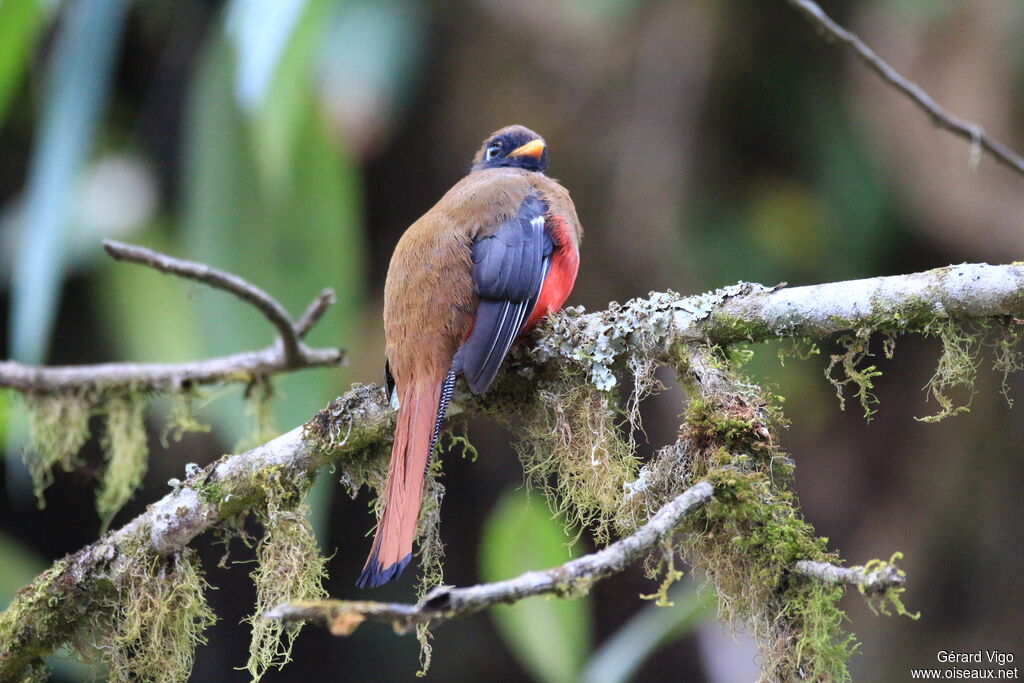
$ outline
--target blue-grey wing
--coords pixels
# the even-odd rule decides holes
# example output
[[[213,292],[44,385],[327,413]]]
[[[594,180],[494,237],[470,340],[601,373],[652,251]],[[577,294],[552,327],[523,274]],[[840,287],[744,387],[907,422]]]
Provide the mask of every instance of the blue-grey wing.
[[[518,211],[493,233],[476,241],[472,247],[474,285],[480,301],[472,331],[458,351],[453,362],[453,369],[464,375],[471,391],[478,394],[485,392],[493,380],[512,343],[519,334],[533,309],[548,271],[554,244],[544,225],[545,204],[538,196],[530,196],[524,199]]]

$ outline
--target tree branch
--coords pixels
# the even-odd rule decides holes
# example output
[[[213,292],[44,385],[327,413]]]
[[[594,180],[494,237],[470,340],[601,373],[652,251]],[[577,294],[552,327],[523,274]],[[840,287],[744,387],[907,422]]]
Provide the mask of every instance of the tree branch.
[[[538,334],[531,351],[518,350],[516,361],[487,395],[465,403],[464,409],[500,410],[506,383],[519,372],[532,376],[548,367],[571,364],[588,368],[595,383],[604,382],[623,353],[657,361],[667,359],[672,346],[679,343],[732,343],[742,340],[759,341],[779,337],[814,337],[861,328],[897,332],[917,329],[931,320],[949,318],[1024,317],[1024,266],[959,265],[916,274],[776,290],[746,283],[691,297],[663,292],[588,314],[570,308],[557,315]],[[175,554],[201,533],[261,503],[266,494],[261,474],[271,468],[285,481],[308,482],[323,464],[365,463],[368,449],[376,449],[391,438],[395,417],[380,387],[357,385],[304,425],[242,455],[228,456],[192,474],[140,516],[62,561],[23,590],[0,618],[0,681],[16,675],[25,664],[24,652],[35,658],[52,651],[71,636],[77,625],[70,620],[4,620],[5,614],[45,611],[53,604],[71,607],[107,585],[118,567],[117,558],[151,549],[162,554]],[[469,594],[447,591],[451,602],[436,603],[435,608],[445,612]],[[701,383],[714,383],[714,373],[705,372],[698,378]],[[498,593],[480,599],[495,600],[508,593]],[[550,577],[537,585],[550,586]]]
[[[5,618],[13,614],[41,616],[58,603],[62,614],[75,614],[75,607],[109,591],[128,557],[151,550],[166,556],[182,550],[195,537],[222,522],[257,506],[266,499],[266,481],[262,473],[273,471],[280,481],[309,482],[326,461],[358,457],[359,452],[387,439],[394,426],[394,414],[379,387],[355,385],[344,397],[337,399],[309,423],[242,454],[227,456],[194,472],[142,514],[88,546],[56,562],[53,567],[21,590],[0,617],[0,681],[15,680],[30,662],[49,653],[71,637],[78,625],[73,619]],[[321,446],[335,432],[344,436],[332,442],[329,456]]]
[[[512,603],[541,594],[553,594],[563,597],[571,597],[598,580],[619,572],[671,533],[684,517],[713,498],[713,488],[706,482],[701,482],[686,491],[661,509],[650,522],[628,537],[602,550],[544,571],[531,571],[509,580],[462,588],[439,586],[431,591],[417,604],[337,600],[300,601],[279,605],[265,614],[263,618],[294,622],[309,621],[328,628],[333,635],[348,636],[365,620],[390,622],[397,633],[405,633],[418,623],[437,623],[472,614],[497,604]],[[905,575],[894,565],[885,562],[879,569],[867,570],[860,566],[845,568],[827,563],[804,560],[796,563],[794,571],[810,578],[834,585],[846,584],[857,588],[869,596],[905,586]]]
[[[287,363],[298,362],[300,341],[294,324],[285,308],[265,291],[240,277],[201,263],[179,259],[142,247],[126,244],[112,240],[103,240],[103,247],[112,258],[140,264],[163,272],[198,281],[233,294],[240,299],[254,306],[277,328],[284,348],[284,355]]]
[[[300,602],[281,605],[268,612],[264,618],[292,621],[312,619],[327,624],[336,635],[346,635],[365,618],[393,622],[396,631],[404,632],[417,623],[442,621],[476,612],[496,604],[511,603],[540,594],[554,594],[564,597],[586,591],[596,581],[620,572],[673,532],[687,515],[707,503],[713,496],[713,487],[707,482],[700,482],[691,487],[661,508],[649,521],[631,534],[597,552],[583,556],[548,570],[528,572],[512,579],[462,588],[440,586],[432,590],[417,604],[333,600]]]
[[[297,322],[293,322],[283,306],[263,290],[237,276],[200,263],[178,259],[146,248],[105,240],[102,246],[112,258],[146,265],[162,272],[198,281],[229,292],[256,307],[279,331],[279,341],[266,349],[183,363],[109,363],[73,366],[30,366],[11,361],[0,361],[0,386],[24,392],[56,392],[84,388],[127,388],[162,391],[173,391],[214,383],[249,382],[255,376],[266,376],[300,369],[341,365],[345,359],[344,352],[335,348],[315,349],[303,344],[302,339],[335,301],[335,294],[329,287],[317,295]]]
[[[836,585],[844,584],[855,587],[866,595],[875,595],[894,588],[904,587],[906,580],[904,573],[891,563],[882,563],[878,569],[872,569],[862,566],[857,566],[846,568],[826,563],[809,561],[798,561],[794,568],[796,572],[826,583]]]
[[[820,6],[811,0],[786,0],[790,4],[826,36],[841,43],[854,52],[856,56],[888,84],[904,94],[931,118],[933,124],[969,141],[972,145],[982,148],[1005,166],[1024,176],[1024,160],[1006,145],[990,137],[980,125],[951,113],[935,102],[933,98],[918,85],[900,74],[881,58],[855,34],[841,26],[828,16]]]
[[[84,387],[115,388],[119,387],[161,391],[174,391],[196,386],[217,383],[247,383],[255,376],[266,376],[301,369],[336,366],[344,363],[345,353],[338,349],[305,349],[296,365],[286,363],[278,346],[256,351],[244,352],[227,356],[182,363],[107,363],[94,365],[41,367],[25,365],[12,361],[0,361],[0,387],[12,388],[19,391],[56,392]]]
[[[741,283],[701,295],[685,297],[673,292],[653,293],[648,297],[610,306],[608,310],[585,314],[579,308],[568,309],[553,319],[550,332],[539,338],[531,359],[578,362],[589,368],[594,383],[604,389],[615,385],[614,365],[624,354],[652,360],[667,360],[675,343],[708,342],[725,346],[739,341],[760,342],[778,338],[822,338],[835,333],[868,328],[877,332],[901,333],[922,329],[935,320],[1024,316],[1024,265],[961,264],[918,273],[790,288],[767,288],[759,284]]]
[[[300,338],[304,337],[316,324],[324,314],[330,306],[336,302],[336,294],[332,288],[324,288],[314,299],[303,313],[295,324],[295,331]]]

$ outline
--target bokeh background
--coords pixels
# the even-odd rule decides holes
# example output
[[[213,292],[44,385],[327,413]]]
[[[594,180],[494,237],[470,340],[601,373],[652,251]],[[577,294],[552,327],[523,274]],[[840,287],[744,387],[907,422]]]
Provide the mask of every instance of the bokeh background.
[[[354,381],[378,381],[382,364],[381,295],[388,257],[401,232],[462,175],[483,136],[506,123],[524,123],[547,137],[554,174],[571,190],[586,230],[580,277],[570,303],[596,308],[655,290],[699,291],[743,280],[795,285],[915,271],[965,261],[1008,262],[1024,258],[1024,180],[987,159],[973,160],[968,144],[932,127],[923,115],[818,36],[786,3],[733,0],[387,0],[360,2],[325,0],[0,0],[0,326],[0,355],[32,363],[84,363],[114,360],[180,361],[267,345],[273,331],[256,313],[226,295],[106,259],[98,243],[105,236],[142,244],[234,271],[273,293],[297,314],[323,286],[335,287],[339,301],[312,335],[311,342],[351,349],[348,368],[304,372],[276,382],[275,421],[282,430],[297,425]],[[970,413],[933,425],[914,420],[937,410],[923,391],[939,352],[936,340],[900,339],[894,360],[879,359],[878,413],[868,422],[853,404],[843,412],[822,373],[835,340],[822,343],[823,356],[779,364],[776,345],[757,346],[749,371],[784,395],[791,426],[783,438],[797,465],[796,485],[806,515],[852,564],[902,551],[910,585],[904,599],[921,621],[874,616],[855,592],[844,603],[862,645],[851,666],[856,681],[905,680],[910,667],[934,665],[937,650],[1001,649],[1024,659],[1024,457],[1024,412],[1008,406],[983,354]],[[742,634],[734,640],[681,588],[675,608],[657,610],[636,597],[655,588],[635,569],[563,609],[537,600],[529,612],[497,622],[483,613],[436,630],[432,680],[546,680],[641,680],[742,681],[756,677],[755,653]],[[1024,5],[1014,0],[873,0],[823,5],[945,105],[1017,148],[1023,147]],[[527,508],[514,497],[523,475],[504,432],[485,420],[469,425],[479,459],[446,458],[442,535],[447,545],[446,582],[464,584],[566,559],[569,555],[538,494]],[[16,395],[0,391],[0,431],[6,444],[0,501],[0,605],[51,561],[97,538],[94,491],[103,458],[96,440],[86,446],[80,471],[58,475],[39,511],[19,456],[26,418]],[[417,668],[417,642],[370,623],[345,640],[310,627],[300,636],[292,663],[266,680],[411,680]],[[166,480],[233,450],[253,428],[239,391],[211,392],[200,413],[214,431],[160,445],[161,406],[151,411],[151,464],[145,486],[113,523],[121,524],[167,491]],[[215,568],[222,549],[200,540],[218,623],[196,657],[195,681],[244,680],[249,631],[237,622],[252,609],[251,565]],[[331,595],[353,598],[371,524],[366,495],[351,501],[330,475],[311,494],[317,531],[329,560]],[[683,398],[673,389],[646,405],[647,453],[672,439]],[[89,669],[58,659],[54,680],[80,680]],[[378,592],[381,598],[411,599],[412,577]],[[1010,398],[1024,396],[1020,375],[1008,378]],[[252,558],[238,543],[233,558]]]

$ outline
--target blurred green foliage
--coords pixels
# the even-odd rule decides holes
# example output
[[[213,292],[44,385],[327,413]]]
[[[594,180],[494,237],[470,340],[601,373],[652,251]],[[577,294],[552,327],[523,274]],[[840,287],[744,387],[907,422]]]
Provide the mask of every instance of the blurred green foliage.
[[[623,683],[632,679],[648,657],[660,648],[692,633],[701,622],[713,613],[716,600],[713,591],[706,589],[702,594],[696,591],[691,581],[677,582],[668,592],[668,604],[663,606],[653,602],[646,605],[594,652],[579,678],[586,683]]]
[[[183,236],[186,252],[193,257],[250,278],[281,301],[297,317],[323,286],[334,286],[339,300],[308,338],[312,344],[345,345],[356,321],[362,296],[365,254],[360,220],[358,176],[352,162],[330,139],[318,110],[307,106],[292,139],[291,163],[284,169],[270,171],[269,188],[261,172],[253,137],[276,134],[244,117],[238,106],[232,85],[236,63],[229,43],[222,38],[211,45],[199,68],[188,122],[184,171],[185,205]],[[222,293],[205,293],[195,302],[199,314],[193,321],[194,335],[201,339],[203,356],[224,354],[270,342],[273,331],[259,314]],[[303,422],[339,391],[338,372],[307,372],[274,381],[282,399],[276,402],[277,417],[283,426]],[[235,411],[223,425],[242,425]],[[273,109],[279,102],[271,98],[263,106]]]
[[[25,194],[12,283],[10,339],[13,358],[29,363],[43,363],[46,358],[64,274],[71,221],[71,207],[79,174],[89,156],[106,101],[128,6],[119,0],[95,0],[90,2],[69,3],[57,28],[54,51],[47,70],[40,129],[33,151]],[[32,30],[29,22],[21,28]]]
[[[41,0],[4,0],[0,5],[0,27],[3,27],[3,40],[0,40],[0,124],[3,123],[10,101],[22,79],[32,51],[45,24],[48,13],[45,9],[52,4]]]
[[[589,651],[592,637],[592,599],[588,596],[568,600],[539,596],[521,601],[513,605],[496,607],[491,613],[499,630],[522,664],[540,680],[549,683],[576,681]],[[566,562],[571,558],[563,524],[553,517],[541,499],[529,500],[524,490],[514,490],[506,493],[493,508],[485,525],[480,552],[481,578],[487,582],[512,578],[527,571],[549,568]]]

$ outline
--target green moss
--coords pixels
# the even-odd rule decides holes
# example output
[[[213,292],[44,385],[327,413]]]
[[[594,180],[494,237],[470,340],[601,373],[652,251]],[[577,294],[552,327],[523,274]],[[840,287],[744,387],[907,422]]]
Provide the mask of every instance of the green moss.
[[[472,462],[476,462],[479,456],[479,452],[469,439],[467,426],[463,420],[450,420],[442,431],[438,446],[438,454],[455,455],[457,449],[463,458],[469,458]]]
[[[717,309],[711,315],[710,324],[715,330],[715,339],[724,346],[743,341],[758,342],[778,336],[778,332],[764,321],[760,320],[750,321],[738,316],[730,316]]]
[[[670,541],[664,541],[662,545],[662,558],[658,565],[651,567],[649,559],[646,568],[646,574],[649,578],[662,577],[657,591],[651,594],[643,594],[639,597],[644,600],[653,600],[658,607],[670,607],[675,605],[668,598],[668,590],[684,576],[683,572],[676,569],[675,562],[676,551]]]
[[[846,663],[854,647],[853,638],[841,632],[842,613],[836,605],[843,591],[807,581],[792,574],[792,568],[798,560],[836,561],[835,556],[827,551],[825,539],[817,537],[812,526],[801,517],[796,499],[789,487],[793,464],[778,448],[776,430],[785,423],[772,397],[737,377],[728,368],[723,371],[725,380],[713,388],[690,385],[691,395],[678,445],[689,461],[688,484],[705,479],[715,487],[715,498],[685,523],[678,549],[703,574],[718,593],[720,615],[726,622],[749,627],[759,645],[765,680],[790,680],[800,677],[812,680],[847,680]]]
[[[870,420],[875,411],[874,406],[879,403],[874,391],[874,380],[882,374],[875,364],[865,364],[865,360],[873,355],[870,349],[872,327],[859,327],[854,334],[841,337],[838,343],[845,349],[842,353],[830,355],[830,361],[824,372],[826,379],[834,386],[841,410],[845,410],[845,389],[851,385],[859,404],[864,412],[864,417]],[[837,377],[834,372],[837,367],[843,373]]]
[[[161,443],[166,448],[169,444],[169,438],[179,442],[186,433],[208,433],[211,429],[211,425],[199,420],[195,404],[200,392],[194,389],[189,389],[176,394],[170,395],[171,406],[167,416],[165,426],[161,433]]]
[[[38,659],[30,664],[23,674],[22,683],[44,683],[50,679],[45,663],[42,659]]]
[[[274,424],[272,399],[274,394],[272,382],[268,377],[259,377],[253,379],[246,387],[245,392],[246,408],[245,412],[251,422],[249,434],[241,439],[240,443],[236,445],[235,451],[244,451],[266,442],[277,436],[278,432]]]
[[[441,539],[441,506],[446,489],[440,480],[442,473],[440,458],[434,457],[427,472],[416,534],[420,574],[417,596],[421,598],[431,589],[443,583],[443,569],[444,545]]]
[[[281,603],[293,601],[322,599],[328,596],[322,585],[326,577],[325,560],[320,553],[313,530],[308,520],[308,508],[299,503],[301,496],[290,482],[282,482],[280,475],[271,468],[265,472],[266,504],[262,517],[265,532],[257,547],[257,567],[251,574],[257,595],[254,613],[246,619],[252,629],[249,659],[246,668],[254,681],[258,681],[272,667],[281,668],[290,661],[293,644],[301,629],[293,627],[286,629],[280,621],[263,619],[265,612]]]
[[[624,485],[636,478],[638,463],[633,450],[623,436],[619,423],[623,419],[615,404],[613,394],[600,390],[579,374],[567,370],[558,379],[541,383],[534,403],[519,431],[524,435],[516,448],[524,466],[527,482],[543,491],[554,513],[563,515],[569,527],[579,532],[590,526],[598,544],[610,541],[612,530],[620,527]]]
[[[106,664],[111,680],[131,681],[186,681],[193,665],[195,647],[206,642],[203,631],[217,620],[206,602],[204,592],[208,587],[198,567],[198,557],[194,550],[189,549],[170,557],[161,557],[141,546],[123,555],[114,583],[116,590],[106,601],[105,610],[109,620],[102,620],[93,634],[96,649]]]
[[[867,596],[869,605],[876,614],[880,612],[886,615],[890,615],[893,609],[898,616],[904,616],[917,621],[920,617],[920,613],[912,613],[908,611],[902,601],[902,595],[905,591],[905,587],[901,585],[895,586],[888,586],[880,592],[869,592],[862,583],[858,588],[861,594]],[[888,561],[877,559],[867,562],[861,569],[867,574],[877,572],[894,571],[900,577],[905,577],[905,573],[896,566],[897,561],[901,560],[903,556],[901,552],[895,552]]]
[[[981,339],[983,332],[969,332],[961,324],[949,319],[935,319],[924,330],[924,334],[940,338],[942,349],[935,372],[926,387],[939,405],[939,411],[932,415],[917,419],[924,422],[934,422],[968,411],[974,391],[973,386],[977,368],[980,362]],[[950,393],[954,392],[967,395],[957,402]]]
[[[196,491],[200,499],[205,503],[215,505],[220,503],[225,494],[224,485],[219,481],[204,481],[193,486]]]
[[[795,358],[802,361],[810,360],[813,357],[821,354],[820,348],[815,340],[807,337],[795,337],[785,342],[785,341],[779,346],[777,354],[781,366],[785,367],[785,360],[788,358]]]
[[[42,393],[29,392],[23,396],[30,413],[29,436],[29,446],[23,457],[34,484],[34,491],[41,509],[45,504],[43,493],[53,480],[52,470],[59,466],[65,471],[71,471],[79,464],[76,457],[89,435],[89,420],[92,410],[90,398],[82,392]]]
[[[66,560],[58,560],[32,583],[19,590],[12,601],[0,615],[0,680],[18,680],[43,657],[51,653],[58,646],[70,641],[81,624],[94,622],[97,618],[95,608],[106,593],[99,585],[89,592],[76,592],[74,600],[65,600],[64,587],[75,582],[75,573]]]
[[[141,484],[147,468],[148,453],[144,420],[146,401],[140,396],[128,397],[116,397],[109,399],[104,407],[106,419],[106,429],[103,444],[107,465],[102,478],[101,487],[97,494],[97,507],[104,529],[108,526],[113,517],[130,498]]]
[[[865,327],[871,330],[898,333],[902,333],[921,329],[940,314],[936,309],[931,299],[920,296],[912,295],[897,302],[876,298],[871,301],[871,314],[857,325],[849,325],[849,327]]]

